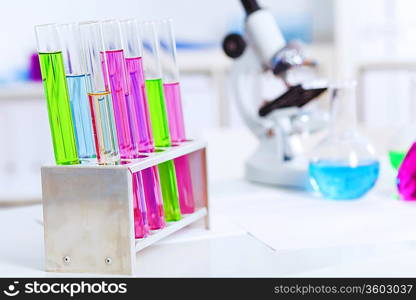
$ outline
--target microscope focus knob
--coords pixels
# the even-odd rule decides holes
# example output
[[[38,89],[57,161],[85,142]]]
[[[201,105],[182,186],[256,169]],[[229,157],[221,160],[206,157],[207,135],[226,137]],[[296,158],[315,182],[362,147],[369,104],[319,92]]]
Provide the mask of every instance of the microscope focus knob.
[[[226,55],[232,58],[237,58],[241,56],[243,54],[246,47],[246,43],[242,36],[239,34],[233,33],[228,35],[224,38],[222,46],[224,51]]]

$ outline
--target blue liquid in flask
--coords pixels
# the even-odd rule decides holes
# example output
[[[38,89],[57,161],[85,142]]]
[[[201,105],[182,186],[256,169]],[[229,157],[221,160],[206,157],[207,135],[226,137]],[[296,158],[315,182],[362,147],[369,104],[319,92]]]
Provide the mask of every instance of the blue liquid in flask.
[[[346,163],[322,160],[309,164],[309,172],[312,185],[314,189],[318,191],[326,198],[338,200],[356,199],[361,197],[369,191],[376,183],[379,173],[379,162],[375,160],[364,162],[354,167],[350,166]]]

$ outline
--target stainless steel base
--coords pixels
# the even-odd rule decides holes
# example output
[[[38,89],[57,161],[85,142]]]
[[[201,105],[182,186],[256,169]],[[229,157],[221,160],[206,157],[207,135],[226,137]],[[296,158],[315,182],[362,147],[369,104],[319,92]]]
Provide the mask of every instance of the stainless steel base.
[[[130,275],[135,274],[136,258],[136,252],[202,218],[206,218],[206,226],[209,227],[208,216],[208,201],[206,163],[206,152],[205,143],[190,141],[180,146],[170,148],[147,157],[116,166],[100,166],[92,164],[65,166],[54,166],[42,167],[42,183],[46,261],[46,270],[53,272],[92,273]],[[190,215],[186,215],[181,221],[170,223],[167,227],[144,239],[135,240],[134,235],[132,174],[183,155],[188,155],[190,166],[196,206],[196,212]]]

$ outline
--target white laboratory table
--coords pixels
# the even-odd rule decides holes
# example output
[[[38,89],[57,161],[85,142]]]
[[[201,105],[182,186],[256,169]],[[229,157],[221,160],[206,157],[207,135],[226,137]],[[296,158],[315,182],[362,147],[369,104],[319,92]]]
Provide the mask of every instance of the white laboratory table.
[[[209,149],[208,155],[210,171],[210,196],[212,229],[206,232],[201,224],[195,224],[140,252],[137,258],[137,277],[203,277],[207,276],[258,277],[288,277],[309,276],[313,277],[366,276],[416,276],[416,203],[408,203],[393,199],[394,188],[391,175],[386,168],[382,168],[382,175],[375,189],[362,199],[355,201],[329,201],[305,192],[252,184],[245,181],[241,176],[243,158],[255,147],[249,135],[236,133],[215,135],[215,141]],[[14,207],[3,207],[0,211],[0,276],[67,276],[69,275],[43,272],[43,236],[41,220],[42,210],[40,205]],[[238,139],[248,146],[237,153],[219,142],[226,141],[236,144]]]

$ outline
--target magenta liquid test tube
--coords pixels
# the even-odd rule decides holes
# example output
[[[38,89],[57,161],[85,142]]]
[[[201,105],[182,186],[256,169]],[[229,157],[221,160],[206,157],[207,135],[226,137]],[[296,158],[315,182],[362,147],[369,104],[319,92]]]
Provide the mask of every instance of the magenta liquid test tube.
[[[145,204],[142,174],[141,172],[136,172],[138,173],[133,174],[133,197],[136,201],[133,201],[134,205],[134,216],[135,234],[135,238],[143,238],[147,236],[149,232],[149,228],[147,218],[147,213],[145,208]]]
[[[130,113],[132,105],[129,92],[126,66],[119,22],[115,20],[108,20],[100,23],[104,42],[104,50],[100,54],[103,72],[107,73],[106,87],[110,90],[113,98],[113,104],[117,135],[119,144],[120,155],[122,159],[132,159],[139,158],[140,154],[139,155],[137,132],[132,131],[131,124],[131,117]],[[143,186],[142,172],[137,172],[132,174],[133,182],[133,189],[135,209],[134,208],[135,224],[135,237],[140,238],[145,237],[149,231],[145,202],[145,198]]]
[[[176,60],[176,43],[171,19],[166,19],[158,22],[158,26],[161,58],[163,85],[168,116],[169,130],[171,139],[174,146],[186,141],[184,121],[182,107],[179,77],[179,71]],[[181,156],[174,160],[176,170],[177,178],[181,213],[186,214],[195,212],[195,204],[193,194],[192,181],[188,156]]]
[[[122,159],[133,159],[139,157],[139,153],[137,140],[131,129],[130,110],[130,98],[128,86],[126,66],[119,22],[115,20],[108,20],[102,22],[103,35],[105,51],[101,52],[101,59],[103,63],[106,62],[108,75],[107,87],[112,93],[115,118],[120,151],[120,155]]]
[[[149,153],[154,151],[154,146],[150,120],[149,110],[146,95],[142,59],[141,42],[139,34],[138,22],[134,19],[130,19],[120,21],[122,37],[124,43],[128,82],[130,92],[131,110],[131,130],[136,133],[138,138],[138,148],[140,152]],[[160,187],[160,180],[157,166],[153,166],[142,171],[143,182],[148,221],[150,229],[154,230],[163,228],[165,225],[162,194]]]

